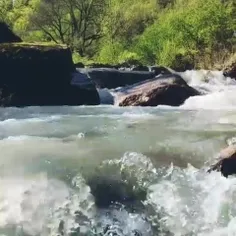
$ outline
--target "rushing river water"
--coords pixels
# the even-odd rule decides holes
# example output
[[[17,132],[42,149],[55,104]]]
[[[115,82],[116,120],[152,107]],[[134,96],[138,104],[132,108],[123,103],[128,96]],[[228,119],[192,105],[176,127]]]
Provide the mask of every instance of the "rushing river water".
[[[232,177],[227,180],[218,173],[206,173],[206,169],[214,160],[218,153],[236,134],[236,83],[232,80],[223,77],[220,72],[188,71],[182,75],[190,85],[206,93],[206,95],[190,98],[180,107],[132,107],[121,108],[111,105],[71,107],[54,107],[0,108],[0,236],[15,236],[141,236],[232,236],[236,234],[236,179]],[[111,92],[115,95],[115,89]]]

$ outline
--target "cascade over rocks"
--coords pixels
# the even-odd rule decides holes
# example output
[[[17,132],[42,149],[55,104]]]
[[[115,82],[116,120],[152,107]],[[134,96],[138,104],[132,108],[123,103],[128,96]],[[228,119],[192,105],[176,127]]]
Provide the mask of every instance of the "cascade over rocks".
[[[215,171],[219,171],[221,172],[223,176],[227,178],[229,175],[236,174],[236,145],[234,145],[232,144],[221,151],[219,155],[219,161],[211,166],[208,172]]]
[[[2,22],[0,22],[0,43],[4,43],[17,42],[22,42],[22,40],[10,30],[6,23]]]
[[[178,75],[174,74],[170,75],[164,75],[156,77],[153,79],[147,80],[122,89],[118,94],[118,106],[154,106],[163,105],[178,106],[184,103],[185,100],[191,96],[201,95],[198,91],[191,87]]]
[[[0,74],[0,106],[22,106],[67,105],[96,105],[100,103],[99,96],[95,87],[88,79],[86,81],[82,75],[77,72],[73,63],[70,49],[68,47],[61,45],[57,45],[39,44],[41,45],[18,43],[11,43],[7,44],[0,44],[0,65],[1,69]],[[76,81],[73,85],[72,82],[72,78]]]

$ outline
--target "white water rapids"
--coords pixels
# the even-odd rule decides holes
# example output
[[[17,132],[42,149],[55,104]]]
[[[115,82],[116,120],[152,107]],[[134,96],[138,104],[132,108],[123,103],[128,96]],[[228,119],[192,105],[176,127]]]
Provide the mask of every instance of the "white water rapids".
[[[206,169],[223,147],[236,136],[236,82],[223,76],[221,72],[196,71],[188,71],[180,75],[191,85],[205,93],[205,95],[190,98],[180,107],[118,107],[110,105],[69,107],[0,108],[0,236],[15,236],[119,236],[236,236],[236,177],[225,178],[219,173],[206,173]],[[111,92],[115,95],[115,89]]]

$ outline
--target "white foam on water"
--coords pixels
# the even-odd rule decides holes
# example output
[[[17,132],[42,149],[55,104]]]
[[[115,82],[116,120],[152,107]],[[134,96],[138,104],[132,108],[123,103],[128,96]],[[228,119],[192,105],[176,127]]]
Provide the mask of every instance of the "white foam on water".
[[[214,91],[219,90],[226,87],[227,86],[234,86],[236,85],[236,81],[228,77],[226,77],[224,76],[222,71],[218,71],[200,70],[186,70],[188,71],[176,73],[178,74],[191,86],[197,86],[208,89],[211,91]]]
[[[196,96],[188,98],[185,102],[180,108],[185,109],[197,109],[216,110],[235,110],[236,108],[236,95],[235,91],[236,89],[236,85],[232,90],[228,89],[223,91],[218,91],[201,96]]]
[[[149,236],[153,235],[151,225],[144,219],[145,217],[144,215],[135,213],[130,213],[125,210],[126,209],[119,208],[121,209],[100,210],[99,213],[98,218],[97,220],[99,225],[102,225],[102,228],[97,230],[98,231],[103,232],[105,227],[103,226],[109,225],[111,226],[104,235],[105,236],[113,235],[124,236],[134,236],[136,235]]]
[[[204,93],[205,95],[191,97],[185,101],[185,103],[179,108],[184,109],[198,109],[219,110],[236,110],[236,92],[235,94],[236,86],[236,80],[224,76],[222,71],[214,71],[202,70],[196,71],[192,71],[187,71],[179,74],[187,81],[189,85]]]
[[[147,200],[145,204],[150,205],[154,208],[155,212],[160,214],[159,218],[155,220],[155,216],[150,217],[161,224],[162,230],[168,230],[176,236],[189,235],[195,235],[200,236],[213,235],[217,236],[226,235],[236,235],[236,228],[233,224],[236,220],[236,208],[234,203],[236,199],[236,178],[231,178],[227,179],[223,177],[218,173],[207,174],[190,166],[184,170],[171,166],[168,174],[158,183],[150,186],[149,189]]]
[[[84,225],[85,220],[75,219],[76,212],[80,212],[80,217],[87,218],[87,229],[89,232],[90,223],[90,219],[94,217],[95,213],[94,205],[94,201],[89,188],[80,176],[75,177],[73,181],[75,189],[70,188],[66,184],[59,180],[53,179],[48,179],[46,174],[41,174],[36,176],[31,176],[31,178],[16,177],[1,179],[0,182],[1,189],[0,196],[0,228],[6,228],[10,226],[15,226],[17,231],[21,230],[25,234],[32,235],[40,235],[44,236],[53,235],[57,235],[62,230],[66,236],[70,232]],[[63,219],[64,224],[63,228],[60,226]]]
[[[29,123],[33,123],[46,122],[55,121],[61,119],[62,116],[60,115],[52,115],[43,117],[37,118],[38,117],[33,118],[19,119],[13,119],[15,118],[8,119],[1,121],[0,120],[0,125],[4,126],[7,125],[17,125],[15,124],[21,125],[27,123],[27,124]]]

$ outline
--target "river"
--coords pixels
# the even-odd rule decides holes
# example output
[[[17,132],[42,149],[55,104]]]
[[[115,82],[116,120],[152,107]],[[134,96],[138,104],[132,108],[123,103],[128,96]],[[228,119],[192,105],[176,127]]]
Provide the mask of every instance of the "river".
[[[236,132],[236,82],[224,77],[221,72],[188,71],[181,74],[189,84],[202,91],[206,95],[189,98],[181,107],[160,106],[156,107],[120,107],[104,104],[99,106],[59,107],[0,108],[0,236],[7,236],[160,236],[232,236],[236,234],[236,179],[232,177],[226,179],[219,173],[206,173],[206,169],[214,160],[221,149],[234,140]],[[110,92],[116,97],[116,89]]]

